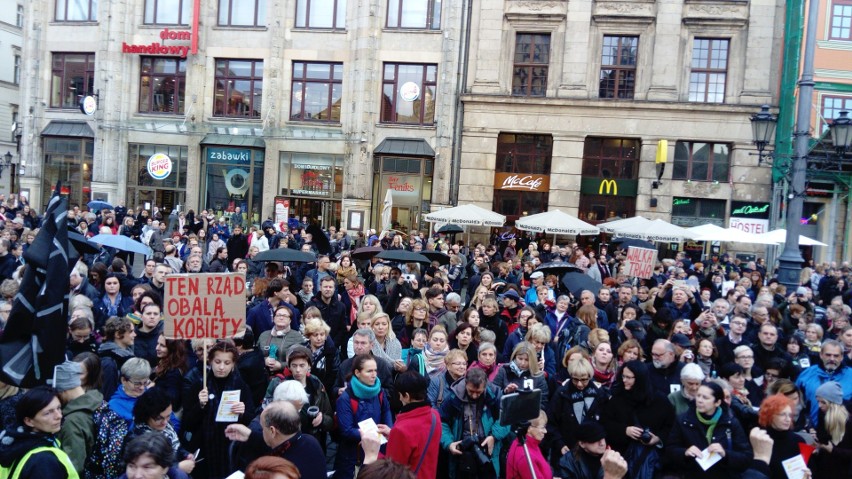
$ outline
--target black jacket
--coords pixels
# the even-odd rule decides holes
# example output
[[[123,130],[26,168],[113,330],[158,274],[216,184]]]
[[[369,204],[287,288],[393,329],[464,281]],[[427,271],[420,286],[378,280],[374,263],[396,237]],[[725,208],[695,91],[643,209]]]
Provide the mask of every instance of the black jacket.
[[[324,321],[331,327],[329,336],[337,349],[345,352],[348,336],[348,332],[346,327],[348,323],[345,306],[338,299],[336,293],[327,304],[323,301],[320,293],[314,296],[314,298],[305,305],[305,309],[313,306],[318,308]]]
[[[664,395],[656,395],[647,402],[635,401],[632,397],[631,391],[622,391],[613,395],[606,407],[602,422],[607,432],[607,443],[623,454],[632,441],[626,435],[627,426],[648,427],[653,434],[658,436],[664,441],[668,437],[674,418],[674,408]]]
[[[553,447],[558,452],[565,446],[573,449],[577,442],[576,433],[579,426],[584,420],[599,422],[607,400],[607,393],[590,382],[584,390],[579,391],[569,379],[565,384],[559,387],[550,401],[548,407],[548,415],[549,421],[547,426],[548,432],[552,435]],[[583,418],[578,417],[575,408],[575,404],[582,404]]]
[[[694,407],[690,407],[689,411],[679,416],[674,424],[666,442],[665,450],[670,465],[687,477],[694,478],[723,478],[736,477],[749,467],[752,457],[752,450],[748,439],[738,421],[734,418],[724,409],[714,430],[711,442],[720,444],[726,452],[724,458],[705,472],[694,459],[685,457],[685,451],[693,445],[704,451],[710,444],[706,438],[707,427],[700,423],[697,417],[697,413]]]
[[[57,451],[45,451],[37,453],[30,457],[21,467],[20,479],[60,479],[69,477],[67,471],[56,455],[68,456],[58,448],[55,436],[36,432],[25,432],[17,430],[6,430],[3,442],[0,446],[0,467],[10,468],[28,452],[39,447],[54,447]]]

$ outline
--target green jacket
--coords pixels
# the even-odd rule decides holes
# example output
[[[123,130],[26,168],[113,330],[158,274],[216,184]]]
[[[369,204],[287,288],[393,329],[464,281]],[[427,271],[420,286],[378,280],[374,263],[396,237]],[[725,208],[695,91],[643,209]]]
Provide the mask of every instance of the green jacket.
[[[63,423],[57,437],[61,443],[61,448],[68,456],[77,472],[82,475],[86,457],[90,455],[95,442],[97,432],[92,418],[93,412],[102,404],[103,396],[99,390],[90,390],[83,395],[67,403],[62,409]]]

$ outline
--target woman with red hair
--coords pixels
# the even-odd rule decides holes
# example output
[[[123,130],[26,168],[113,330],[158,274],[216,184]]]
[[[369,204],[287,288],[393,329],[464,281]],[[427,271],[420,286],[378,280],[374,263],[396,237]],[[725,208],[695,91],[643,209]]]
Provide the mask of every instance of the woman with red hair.
[[[805,442],[799,435],[792,431],[793,422],[792,401],[786,396],[782,394],[775,394],[765,399],[761,404],[758,417],[758,425],[765,429],[774,442],[770,463],[771,479],[783,479],[787,477],[781,462],[800,454],[799,443]]]

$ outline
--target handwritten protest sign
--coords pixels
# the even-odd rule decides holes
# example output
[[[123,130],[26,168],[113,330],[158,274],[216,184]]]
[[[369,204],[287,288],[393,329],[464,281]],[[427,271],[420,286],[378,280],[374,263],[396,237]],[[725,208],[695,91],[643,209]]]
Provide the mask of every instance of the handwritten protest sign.
[[[245,308],[245,298],[246,284],[244,275],[236,273],[212,273],[210,274],[180,274],[166,276],[164,288],[164,336],[169,339],[208,339],[231,338],[245,330],[246,313]]]
[[[657,258],[657,250],[648,248],[634,247],[628,247],[627,257],[625,263],[625,274],[628,276],[646,279],[651,278]]]

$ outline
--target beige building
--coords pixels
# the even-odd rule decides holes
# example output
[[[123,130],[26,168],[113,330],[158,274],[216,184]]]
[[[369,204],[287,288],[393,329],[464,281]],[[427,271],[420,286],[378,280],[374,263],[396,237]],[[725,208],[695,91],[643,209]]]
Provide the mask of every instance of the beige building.
[[[465,9],[464,3],[435,0],[287,0],[273,3],[265,0],[79,0],[26,1],[25,56],[22,90],[26,112],[22,121],[22,157],[27,164],[19,183],[38,206],[45,203],[58,179],[72,203],[83,204],[95,199],[165,210],[209,208],[225,215],[239,206],[256,223],[275,214],[289,214],[355,229],[376,226],[387,189],[394,190],[393,220],[402,229],[421,227],[421,212],[450,202],[451,159]],[[80,101],[84,99],[95,108],[84,114]]]
[[[640,1],[508,1],[475,3],[463,104],[459,203],[473,202],[513,218],[557,208],[593,223],[639,214],[689,226],[708,222],[758,231],[767,227],[771,192],[769,167],[759,167],[752,144],[749,117],[762,104],[777,104],[784,1],[723,2],[702,0]],[[667,160],[659,183],[657,158]]]
[[[0,0],[0,193],[7,195],[15,190],[16,176],[17,171],[16,167],[20,158],[17,145],[17,138],[20,133],[18,126],[21,99],[19,84],[21,79],[22,57],[22,26],[24,22],[24,0]]]

